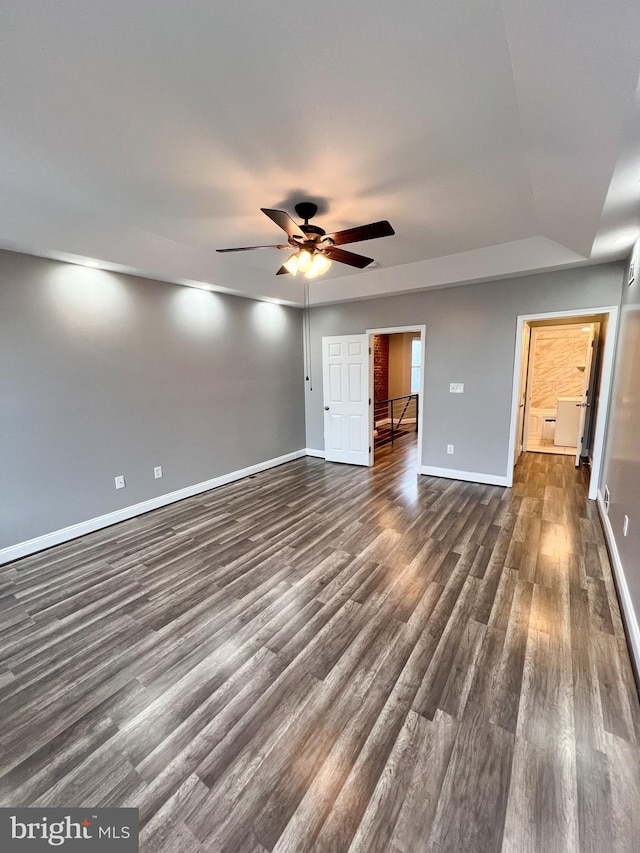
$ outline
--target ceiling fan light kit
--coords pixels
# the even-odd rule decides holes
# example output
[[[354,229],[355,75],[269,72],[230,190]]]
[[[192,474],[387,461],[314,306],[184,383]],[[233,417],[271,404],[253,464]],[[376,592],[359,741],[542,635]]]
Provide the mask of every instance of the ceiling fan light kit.
[[[331,267],[331,260],[318,249],[312,254],[307,249],[303,249],[291,255],[283,265],[287,272],[295,276],[299,272],[303,273],[305,277],[311,279],[323,274]]]
[[[393,235],[395,232],[389,222],[385,220],[329,234],[319,226],[309,224],[309,220],[317,213],[317,205],[311,202],[301,202],[295,206],[296,213],[305,222],[298,226],[285,211],[264,208],[260,209],[288,234],[288,245],[272,245],[218,249],[217,252],[233,252],[267,248],[288,249],[292,247],[296,250],[277,271],[276,275],[303,273],[306,279],[312,279],[327,272],[333,261],[362,269],[374,263],[373,259],[337,248],[340,245]]]

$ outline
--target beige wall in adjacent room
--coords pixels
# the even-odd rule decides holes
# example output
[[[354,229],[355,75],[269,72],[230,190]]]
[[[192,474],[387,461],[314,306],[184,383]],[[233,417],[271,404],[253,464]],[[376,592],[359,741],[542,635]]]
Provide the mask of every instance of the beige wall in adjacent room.
[[[411,393],[411,340],[420,337],[419,333],[397,333],[389,336],[389,397],[393,398],[407,395]]]

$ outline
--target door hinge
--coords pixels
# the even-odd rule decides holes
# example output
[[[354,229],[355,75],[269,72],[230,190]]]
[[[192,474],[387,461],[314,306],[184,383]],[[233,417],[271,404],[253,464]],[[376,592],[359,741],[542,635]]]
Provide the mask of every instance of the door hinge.
[[[373,354],[372,353],[372,350],[370,346],[368,349],[369,355]]]
[[[371,453],[372,449],[370,445],[369,448],[369,453]]]
[[[369,398],[369,400],[368,404],[371,405],[371,398]]]

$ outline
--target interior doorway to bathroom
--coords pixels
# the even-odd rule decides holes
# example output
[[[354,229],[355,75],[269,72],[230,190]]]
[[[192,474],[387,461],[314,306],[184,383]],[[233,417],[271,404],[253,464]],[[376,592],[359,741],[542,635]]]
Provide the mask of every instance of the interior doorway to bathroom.
[[[386,461],[393,449],[402,449],[403,459],[411,461],[411,466],[419,474],[421,465],[422,429],[423,413],[422,409],[423,391],[425,326],[415,326],[368,330],[372,357],[372,432],[371,439],[374,455],[374,465],[383,457]]]
[[[580,465],[580,458],[589,457],[592,437],[593,411],[590,401],[597,393],[599,382],[598,364],[603,333],[604,318],[590,318],[564,322],[532,321],[529,325],[529,344],[522,441],[522,450],[573,456]]]
[[[589,312],[571,311],[550,315],[540,315],[518,318],[512,413],[512,431],[509,457],[512,461],[507,482],[512,483],[513,467],[522,453],[537,452],[574,456],[576,466],[586,463],[591,471],[589,497],[595,498],[598,485],[612,371],[617,315],[617,307],[608,307]]]

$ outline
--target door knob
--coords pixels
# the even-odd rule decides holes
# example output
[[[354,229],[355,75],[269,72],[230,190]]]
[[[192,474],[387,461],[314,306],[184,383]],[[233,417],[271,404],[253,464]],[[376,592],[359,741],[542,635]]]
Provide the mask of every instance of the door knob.
[[[324,410],[327,411],[329,410],[329,406],[324,406]]]

